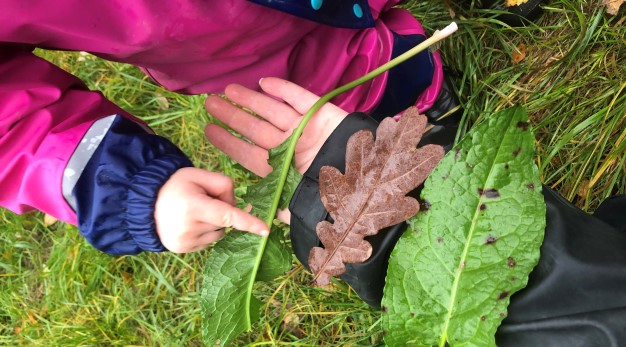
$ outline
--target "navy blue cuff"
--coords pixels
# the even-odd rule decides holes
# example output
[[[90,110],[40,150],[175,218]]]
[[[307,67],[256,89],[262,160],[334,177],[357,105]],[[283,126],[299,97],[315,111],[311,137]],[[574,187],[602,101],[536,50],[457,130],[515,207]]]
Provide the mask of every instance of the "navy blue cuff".
[[[126,203],[126,218],[127,230],[139,248],[145,251],[159,252],[168,250],[161,243],[156,233],[156,224],[153,216],[156,202],[159,190],[174,172],[183,167],[191,166],[187,158],[171,154],[166,154],[159,158],[155,159],[150,163],[140,172],[135,175],[132,180],[128,192],[128,197]]]
[[[146,132],[145,128],[121,116],[116,117],[97,148],[86,164],[72,192],[75,199],[79,230],[94,247],[104,252],[114,255],[124,255],[135,254],[145,251],[157,252],[166,250],[160,241],[156,232],[154,217],[154,207],[159,189],[176,170],[194,165],[178,148],[165,138]]]
[[[319,23],[336,27],[356,29],[370,28],[376,26],[367,0],[265,0],[248,0],[248,1],[271,8]]]

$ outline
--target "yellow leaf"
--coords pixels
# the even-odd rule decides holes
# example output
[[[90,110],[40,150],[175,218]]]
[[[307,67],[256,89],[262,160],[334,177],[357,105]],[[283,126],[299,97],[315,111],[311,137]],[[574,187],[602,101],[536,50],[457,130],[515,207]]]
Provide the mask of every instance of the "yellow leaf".
[[[529,1],[527,0],[507,0],[506,3],[506,7],[518,6],[527,2]]]
[[[51,216],[52,215],[45,214],[44,219],[44,225],[47,227],[52,225],[58,221],[55,217]]]
[[[164,96],[158,93],[155,94],[155,99],[158,105],[161,110],[165,110],[169,109],[169,103],[168,99]]]

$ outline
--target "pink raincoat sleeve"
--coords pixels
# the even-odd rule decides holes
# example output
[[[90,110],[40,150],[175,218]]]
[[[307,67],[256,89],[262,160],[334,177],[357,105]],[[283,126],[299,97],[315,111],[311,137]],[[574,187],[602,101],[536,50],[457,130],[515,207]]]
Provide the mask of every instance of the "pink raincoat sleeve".
[[[63,221],[79,225],[80,231],[94,247],[111,254],[136,254],[142,251],[165,251],[157,235],[153,214],[158,191],[174,172],[182,167],[193,166],[188,158],[168,140],[154,134],[143,124],[103,97],[101,93],[88,90],[78,79],[17,45],[0,45],[0,205],[19,213],[37,209],[52,215]]]
[[[13,48],[16,46],[0,45],[0,205],[18,213],[22,213],[35,209],[48,213],[63,221],[76,224],[76,214],[66,202],[61,192],[61,182],[66,165],[74,150],[86,131],[96,119],[119,113],[128,116],[126,112],[104,98],[101,93],[88,90],[81,81],[45,60],[36,56],[28,50]]]

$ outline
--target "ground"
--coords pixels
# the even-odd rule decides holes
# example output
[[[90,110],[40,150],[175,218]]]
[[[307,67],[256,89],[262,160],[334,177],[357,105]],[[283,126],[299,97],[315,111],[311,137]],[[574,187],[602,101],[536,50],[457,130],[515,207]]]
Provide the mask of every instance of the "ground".
[[[605,197],[626,191],[626,36],[625,17],[607,15],[597,1],[554,0],[545,6],[545,14],[537,24],[522,28],[510,28],[492,18],[489,12],[454,8],[452,12],[442,1],[409,2],[410,9],[430,31],[448,25],[452,14],[460,27],[459,32],[440,45],[445,63],[459,73],[458,92],[463,103],[465,128],[503,108],[519,103],[528,110],[537,140],[537,158],[542,180],[586,211],[592,212]],[[201,345],[199,298],[203,261],[210,250],[187,255],[155,254],[116,258],[98,252],[84,241],[74,227],[58,223],[47,225],[41,213],[19,216],[0,209],[0,345],[55,346],[197,346]],[[233,345],[354,346],[382,345],[381,314],[363,304],[350,289],[340,283],[331,291],[308,286],[311,277],[295,262],[292,270],[272,283],[258,287],[258,294],[267,302],[261,321]],[[213,119],[203,109],[204,96],[181,96],[156,87],[134,67],[107,62],[86,54],[38,51],[43,56],[76,75],[130,112],[146,120],[160,133],[169,137],[200,165],[208,169],[227,172],[242,187],[255,178],[210,146],[202,135],[203,124]]]

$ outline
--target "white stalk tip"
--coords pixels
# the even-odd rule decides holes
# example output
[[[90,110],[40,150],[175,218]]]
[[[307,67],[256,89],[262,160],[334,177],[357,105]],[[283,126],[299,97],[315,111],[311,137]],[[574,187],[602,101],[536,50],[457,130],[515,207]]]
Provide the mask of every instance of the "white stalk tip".
[[[451,22],[450,24],[441,30],[437,30],[434,34],[433,36],[435,36],[435,35],[440,39],[442,39],[450,35],[458,30],[458,26],[455,22]]]

